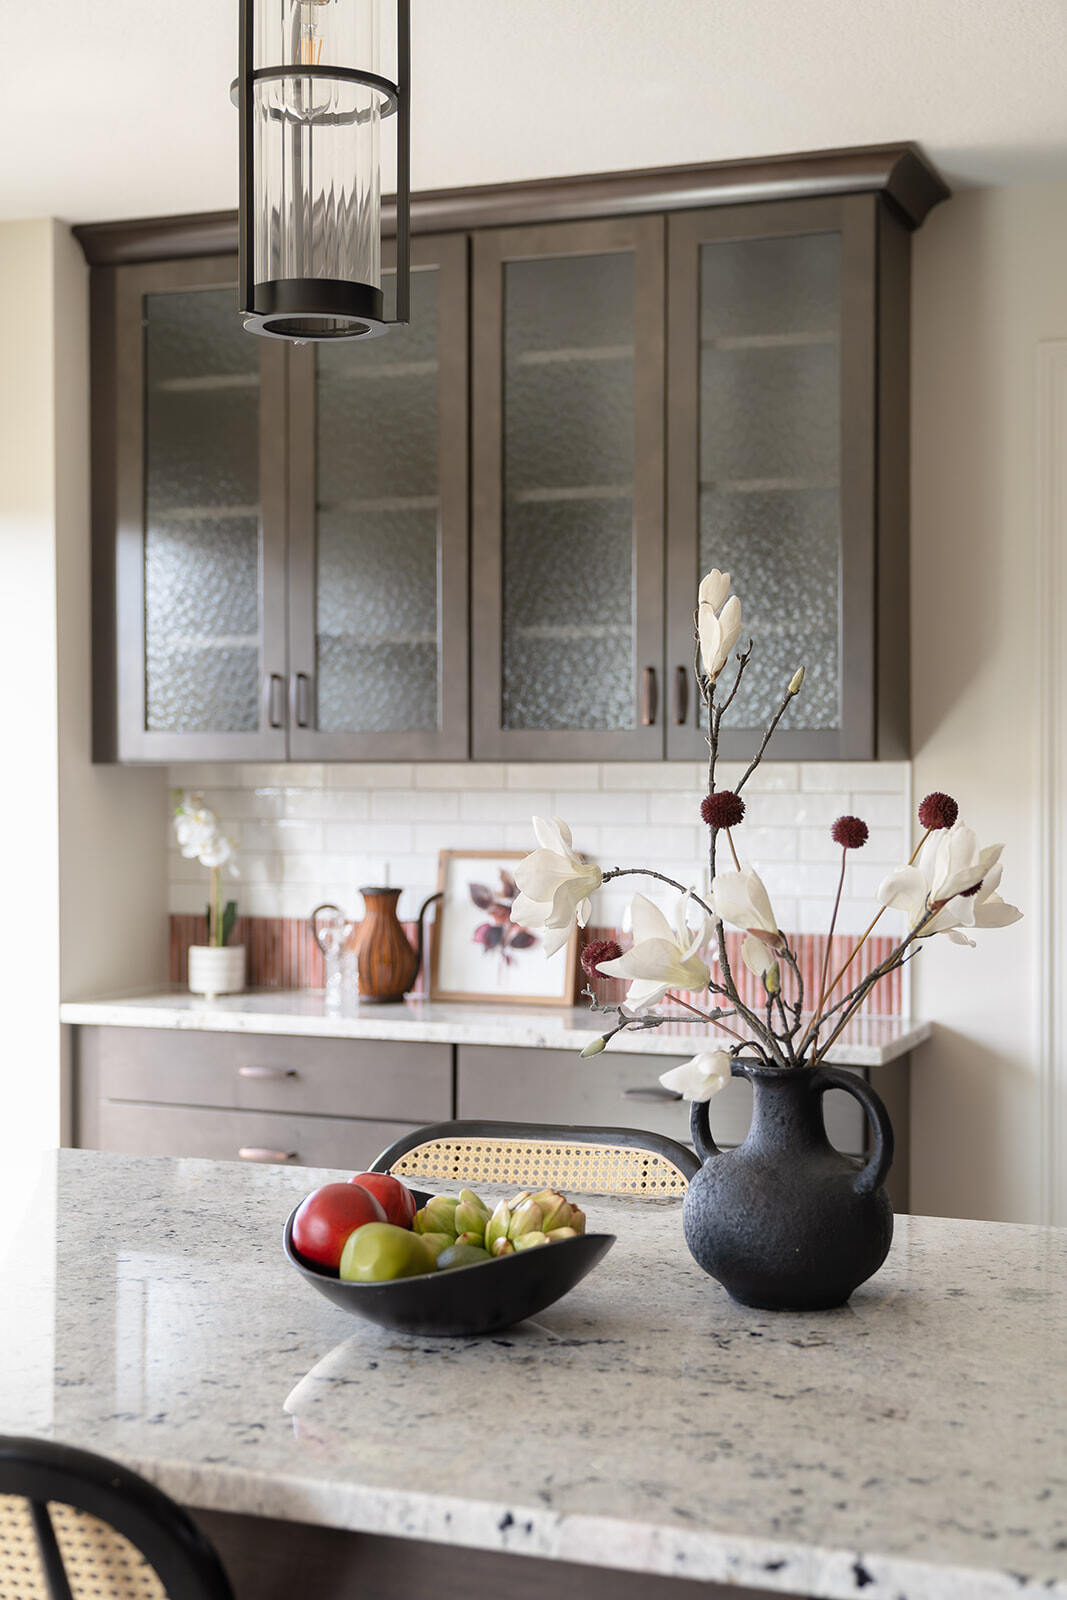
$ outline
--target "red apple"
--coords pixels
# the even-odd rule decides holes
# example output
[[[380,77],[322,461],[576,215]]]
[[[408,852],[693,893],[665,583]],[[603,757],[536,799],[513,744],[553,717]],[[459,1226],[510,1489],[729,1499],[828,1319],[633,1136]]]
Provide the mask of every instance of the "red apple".
[[[337,1270],[346,1240],[351,1232],[372,1221],[381,1222],[387,1220],[384,1209],[372,1193],[355,1183],[335,1182],[321,1187],[307,1196],[298,1209],[293,1219],[292,1238],[295,1249],[307,1260]]]
[[[417,1204],[414,1195],[401,1181],[389,1174],[384,1173],[364,1172],[355,1175],[349,1182],[361,1186],[374,1195],[381,1205],[389,1222],[400,1227],[411,1228],[417,1209]]]

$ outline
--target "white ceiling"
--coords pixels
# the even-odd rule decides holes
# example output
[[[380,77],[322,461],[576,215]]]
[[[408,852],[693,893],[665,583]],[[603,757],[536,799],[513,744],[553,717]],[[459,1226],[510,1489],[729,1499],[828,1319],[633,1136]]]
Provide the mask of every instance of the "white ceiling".
[[[994,184],[1067,178],[1067,0],[413,0],[413,186],[419,189],[914,139],[922,145],[951,183]],[[236,118],[227,90],[236,69],[236,0],[144,0],[131,8],[111,0],[0,0],[4,39],[0,75],[7,158],[0,173],[0,219],[52,215],[74,222],[230,208],[236,205]]]

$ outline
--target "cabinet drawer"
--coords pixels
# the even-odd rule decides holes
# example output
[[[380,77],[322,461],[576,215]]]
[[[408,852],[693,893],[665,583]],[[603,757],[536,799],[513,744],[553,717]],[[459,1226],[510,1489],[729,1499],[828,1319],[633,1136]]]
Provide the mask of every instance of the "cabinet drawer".
[[[462,1118],[647,1129],[689,1143],[689,1103],[655,1102],[628,1097],[626,1091],[657,1085],[661,1073],[689,1058],[604,1053],[584,1062],[573,1052],[543,1049],[461,1046],[458,1051],[458,1116]],[[752,1089],[744,1079],[735,1079],[712,1100],[710,1121],[715,1141],[726,1146],[738,1145],[746,1136],[751,1119]],[[846,1154],[862,1154],[865,1146],[865,1117],[856,1099],[839,1089],[824,1095],[824,1112],[829,1140]]]
[[[104,1100],[407,1120],[417,1125],[451,1117],[451,1046],[445,1045],[290,1036],[99,1027],[78,1030],[79,1080]]]
[[[291,1165],[334,1167],[352,1172],[366,1170],[383,1149],[420,1124],[371,1120],[212,1109],[107,1101],[100,1105],[97,1148],[111,1152],[231,1160],[279,1160]]]

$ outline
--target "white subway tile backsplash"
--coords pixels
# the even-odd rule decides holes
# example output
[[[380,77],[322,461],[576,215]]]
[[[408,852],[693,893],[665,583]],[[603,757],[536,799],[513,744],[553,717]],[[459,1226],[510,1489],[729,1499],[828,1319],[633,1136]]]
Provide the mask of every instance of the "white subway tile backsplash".
[[[696,762],[674,762],[670,763],[646,763],[604,764],[601,768],[601,787],[606,790],[619,790],[652,792],[666,790],[690,790],[702,794],[706,787],[704,769]]]
[[[356,855],[411,854],[415,848],[415,826],[406,822],[389,823],[385,822],[351,823],[329,822],[325,824],[325,848],[332,853],[349,852]]]
[[[503,764],[483,763],[429,763],[416,766],[414,770],[415,788],[436,789],[453,789],[461,791],[476,789],[501,789],[505,787],[505,769]],[[534,783],[520,786],[535,787],[548,785]]]
[[[370,817],[376,821],[406,821],[417,822],[438,819],[444,824],[459,815],[461,796],[455,792],[408,790],[388,790],[380,792],[372,792],[370,796]]]
[[[527,824],[533,849],[533,836],[530,821],[533,815],[552,816],[556,810],[550,793],[546,791],[465,792],[460,798],[459,816],[465,821],[484,823],[492,827],[523,821]],[[447,847],[448,841],[442,838],[442,847]],[[567,813],[563,813],[567,820],[572,820]],[[492,839],[486,846],[492,848]]]
[[[636,790],[628,793],[581,792],[557,795],[552,810],[554,814],[559,814],[575,831],[579,825],[609,826],[617,823],[636,825],[646,823],[649,815],[649,798]]]
[[[402,887],[401,916],[412,917],[436,884],[439,850],[534,849],[530,816],[560,814],[573,828],[575,848],[602,866],[647,866],[705,892],[708,836],[698,812],[706,787],[706,766],[689,761],[672,763],[206,764],[172,767],[170,786],[201,790],[238,847],[241,876],[232,887],[242,913],[305,917],[318,900],[334,900],[352,915],[360,915],[359,885],[387,881]],[[885,874],[910,854],[909,763],[780,763],[765,763],[745,786],[746,822],[734,833],[738,851],[765,878],[786,931],[823,932],[828,926],[841,854],[828,832],[836,815],[855,812],[872,827],[868,845],[850,861],[838,926],[846,933],[861,932],[874,912],[873,892]],[[168,816],[166,836],[171,910],[199,912],[207,896],[207,872],[175,850]],[[604,886],[593,903],[594,923],[615,923],[637,888],[670,899],[670,891],[648,879],[628,877]],[[719,763],[717,786],[735,786],[745,768],[743,763]]]
[[[598,788],[600,783],[600,767],[594,763],[510,763],[506,769],[506,788],[511,789],[542,790],[585,790]]]
[[[415,782],[415,768],[409,763],[332,763],[325,766],[325,785],[329,788],[353,789],[412,788]]]

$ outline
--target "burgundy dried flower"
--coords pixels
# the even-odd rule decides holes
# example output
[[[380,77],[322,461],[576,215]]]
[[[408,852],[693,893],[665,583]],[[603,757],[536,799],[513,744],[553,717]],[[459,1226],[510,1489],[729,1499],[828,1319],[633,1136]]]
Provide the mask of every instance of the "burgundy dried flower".
[[[869,833],[867,823],[857,816],[842,815],[834,821],[831,831],[833,841],[847,850],[860,848],[868,841]]]
[[[919,806],[918,815],[921,826],[928,830],[950,829],[957,820],[959,812],[958,803],[950,796],[944,793],[935,791],[927,795]]]
[[[613,940],[597,940],[586,945],[581,954],[581,964],[584,972],[591,982],[602,976],[597,970],[599,963],[617,959],[623,954],[621,946]]]
[[[729,790],[721,790],[709,794],[701,801],[700,812],[705,823],[716,829],[731,828],[741,823],[745,813],[745,803],[738,794]]]

